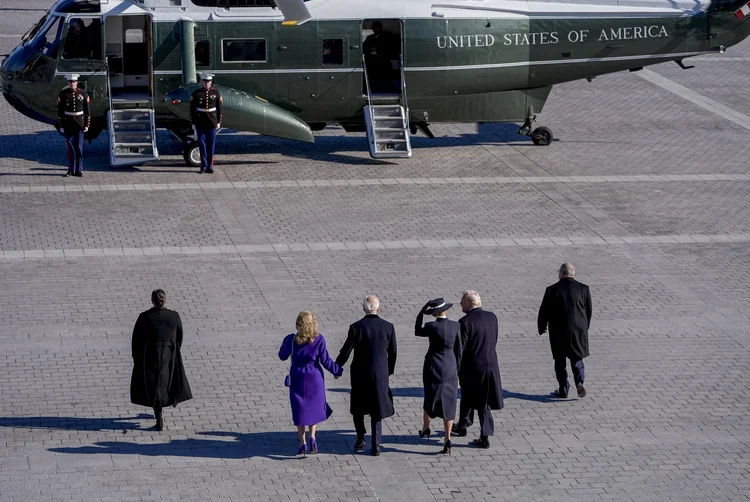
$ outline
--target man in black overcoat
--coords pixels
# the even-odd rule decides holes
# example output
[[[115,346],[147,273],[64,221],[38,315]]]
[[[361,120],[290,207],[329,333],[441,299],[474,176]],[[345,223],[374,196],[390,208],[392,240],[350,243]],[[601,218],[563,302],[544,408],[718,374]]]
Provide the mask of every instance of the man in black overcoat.
[[[165,308],[166,294],[161,288],[152,293],[153,308],[140,314],[134,328],[132,340],[132,353],[134,364],[130,387],[131,403],[151,407],[153,407],[156,419],[156,430],[163,430],[162,407],[173,406],[192,398],[191,390],[184,369],[180,352],[183,339],[182,323],[178,313]]]
[[[394,414],[393,399],[389,384],[389,376],[393,374],[395,367],[397,352],[395,329],[393,325],[378,316],[380,305],[377,297],[371,294],[362,302],[366,316],[350,326],[347,338],[336,360],[338,366],[344,366],[353,350],[353,358],[350,371],[351,383],[350,414],[352,414],[357,437],[354,450],[363,450],[365,446],[365,437],[366,432],[364,416],[370,414],[372,436],[371,453],[375,456],[379,455],[382,426],[381,420]]]
[[[559,282],[547,287],[538,315],[538,332],[540,336],[549,329],[549,336],[559,388],[555,393],[556,397],[567,398],[569,386],[566,364],[569,358],[579,398],[587,395],[584,386],[584,366],[583,359],[589,355],[588,331],[592,315],[592,303],[589,287],[575,279],[575,267],[570,263],[564,263],[558,271]]]
[[[489,448],[489,436],[494,435],[494,422],[490,411],[503,409],[503,392],[496,350],[498,338],[498,322],[494,313],[481,309],[481,296],[475,291],[467,290],[462,293],[461,308],[466,315],[459,320],[463,353],[458,374],[461,391],[461,399],[458,422],[452,431],[459,436],[466,436],[468,427],[473,423],[474,410],[477,410],[480,426],[480,437],[472,443],[481,448]]]

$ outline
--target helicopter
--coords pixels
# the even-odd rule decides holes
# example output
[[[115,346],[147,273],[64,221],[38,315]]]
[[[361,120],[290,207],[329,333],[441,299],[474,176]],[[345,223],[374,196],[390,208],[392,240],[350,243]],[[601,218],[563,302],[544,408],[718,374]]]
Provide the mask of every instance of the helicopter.
[[[182,142],[184,162],[192,167],[200,164],[200,154],[190,122],[189,99],[198,84],[197,72],[210,72],[224,99],[224,128],[313,143],[314,132],[336,123],[349,132],[365,132],[372,158],[412,157],[411,137],[420,132],[432,138],[431,123],[522,123],[518,133],[529,135],[536,145],[548,145],[554,140],[550,128],[533,126],[554,85],[671,61],[686,69],[683,59],[726,49],[750,35],[750,25],[744,25],[750,10],[747,0],[445,0],[183,0],[59,0],[23,37],[21,43],[0,63],[0,88],[5,98],[20,114],[51,125],[56,121],[56,96],[66,85],[65,74],[80,74],[79,86],[89,92],[92,121],[85,138],[92,140],[107,130],[111,166],[137,165],[158,159],[157,128],[165,129]]]

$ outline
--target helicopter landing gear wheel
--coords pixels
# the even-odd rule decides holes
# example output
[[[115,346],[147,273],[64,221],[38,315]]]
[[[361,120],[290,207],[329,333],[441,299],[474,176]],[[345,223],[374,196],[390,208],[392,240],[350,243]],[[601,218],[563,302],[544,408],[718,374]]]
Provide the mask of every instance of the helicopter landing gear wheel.
[[[538,146],[546,146],[550,144],[553,140],[553,133],[549,128],[545,127],[538,127],[531,133],[531,137],[534,144]]]
[[[184,145],[183,150],[183,157],[186,163],[190,167],[199,167],[202,165],[200,151],[199,146],[197,141],[190,141]]]

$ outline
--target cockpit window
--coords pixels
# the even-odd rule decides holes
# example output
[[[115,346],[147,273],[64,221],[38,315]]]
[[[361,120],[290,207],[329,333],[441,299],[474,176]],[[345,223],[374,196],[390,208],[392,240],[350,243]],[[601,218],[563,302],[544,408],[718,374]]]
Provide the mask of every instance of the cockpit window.
[[[22,38],[23,43],[29,40],[33,39],[48,19],[47,15],[45,15],[35,24],[30,28]]]
[[[59,51],[63,22],[63,18],[56,16],[50,16],[43,26],[32,40],[31,45],[45,55],[52,58],[56,58]]]
[[[77,59],[98,60],[102,60],[102,43],[101,32],[102,34],[101,21],[97,18],[70,18],[63,48],[63,59]]]

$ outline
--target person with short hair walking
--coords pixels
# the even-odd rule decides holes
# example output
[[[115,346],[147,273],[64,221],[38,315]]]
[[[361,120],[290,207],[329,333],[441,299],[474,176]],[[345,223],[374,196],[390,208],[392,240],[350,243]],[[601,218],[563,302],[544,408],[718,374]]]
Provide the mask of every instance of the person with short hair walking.
[[[380,305],[379,299],[373,295],[368,295],[362,303],[366,316],[350,326],[347,338],[336,360],[338,366],[344,366],[352,352],[354,353],[350,371],[351,377],[351,390],[350,411],[353,416],[357,437],[354,447],[355,451],[365,449],[365,430],[364,415],[370,415],[372,436],[371,453],[374,457],[380,455],[380,444],[382,433],[382,419],[394,416],[393,398],[389,383],[389,376],[394,373],[397,351],[395,328],[392,324],[379,317]]]
[[[554,393],[556,397],[567,398],[570,386],[566,369],[569,358],[578,395],[581,399],[587,394],[584,385],[584,366],[583,359],[589,355],[588,331],[592,316],[592,302],[589,287],[575,279],[575,267],[570,263],[564,263],[558,270],[559,281],[555,284],[547,287],[538,314],[538,332],[540,336],[549,329],[549,337],[554,363],[555,372],[559,387]]]
[[[183,340],[183,328],[179,313],[165,308],[167,296],[162,289],[152,291],[151,299],[153,307],[139,315],[134,328],[132,338],[132,354],[134,365],[131,379],[130,394],[132,403],[153,408],[156,420],[156,430],[161,431],[164,427],[162,408],[169,406],[176,406],[180,403],[192,399],[192,393],[185,373],[181,355],[181,348]]]
[[[460,436],[466,436],[468,427],[472,425],[474,410],[477,410],[480,424],[480,437],[472,442],[475,446],[486,449],[490,447],[489,436],[494,435],[494,423],[491,411],[503,409],[503,392],[496,350],[498,339],[498,321],[494,313],[482,309],[480,295],[475,291],[467,290],[462,293],[461,308],[466,315],[459,320],[463,353],[458,375],[462,393],[459,415],[459,421],[454,427],[453,432]]]
[[[317,319],[311,311],[304,311],[299,313],[296,320],[296,333],[287,335],[284,339],[278,354],[283,362],[291,357],[291,367],[284,384],[289,388],[289,393],[293,422],[297,429],[300,442],[298,454],[305,455],[308,451],[305,427],[309,427],[310,437],[310,453],[315,454],[319,452],[316,437],[316,426],[327,419],[333,412],[326,400],[325,382],[323,368],[338,378],[344,370],[331,359],[327,350],[325,338],[318,331]]]

